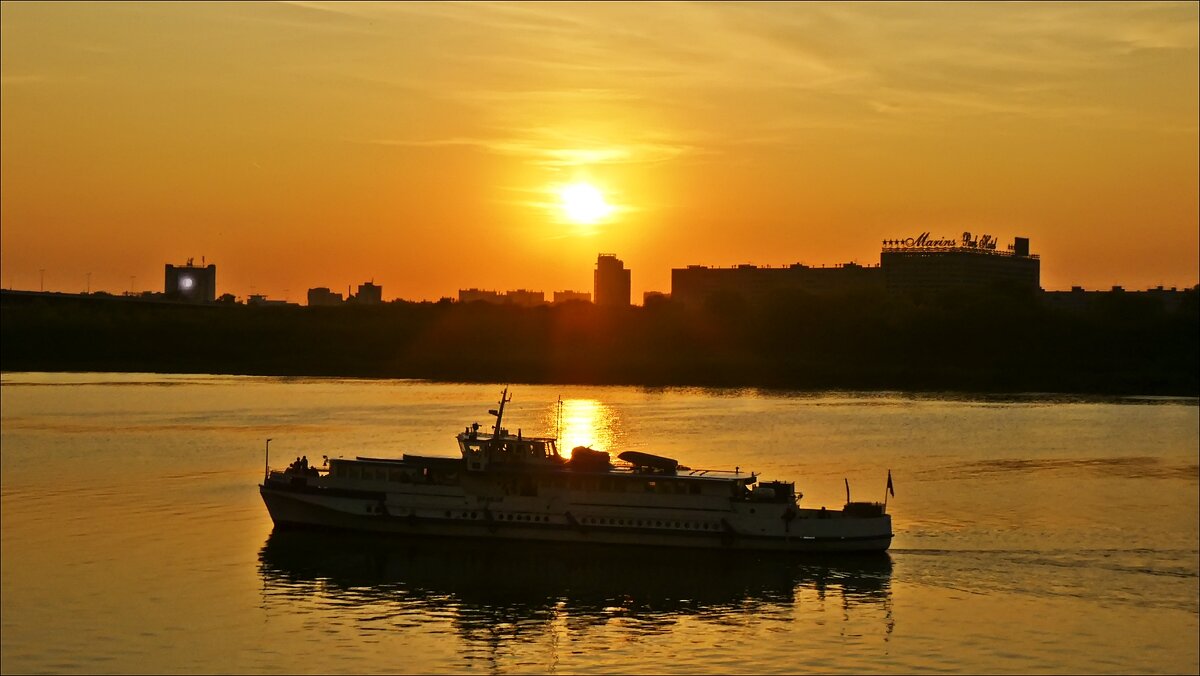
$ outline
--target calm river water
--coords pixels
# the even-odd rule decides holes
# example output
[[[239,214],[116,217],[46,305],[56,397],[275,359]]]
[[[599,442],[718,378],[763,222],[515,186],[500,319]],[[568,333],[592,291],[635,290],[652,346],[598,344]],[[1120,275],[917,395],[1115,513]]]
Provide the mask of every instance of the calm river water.
[[[2,376],[2,621],[0,671],[16,672],[721,672],[1083,672],[1126,673],[1197,672],[1200,599],[1199,408],[1195,399],[972,398],[841,392],[809,394],[730,390],[517,386],[505,421],[528,434],[555,433],[555,399],[564,397],[563,445],[660,453],[694,466],[740,468],[795,481],[807,505],[841,507],[847,478],[856,500],[882,500],[888,468],[894,473],[895,498],[888,498],[897,536],[887,557],[764,557],[410,541],[382,542],[353,537],[274,532],[257,492],[268,437],[275,467],[299,456],[457,454],[452,435],[475,420],[486,423],[502,386],[389,381],[127,374],[6,374]]]

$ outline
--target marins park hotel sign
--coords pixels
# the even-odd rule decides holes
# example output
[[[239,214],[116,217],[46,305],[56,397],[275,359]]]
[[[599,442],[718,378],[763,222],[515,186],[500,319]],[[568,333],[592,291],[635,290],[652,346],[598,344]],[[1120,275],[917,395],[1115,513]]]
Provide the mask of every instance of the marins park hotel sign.
[[[981,250],[996,250],[997,239],[987,233],[974,238],[970,232],[963,232],[961,239],[945,238],[940,237],[936,238],[931,237],[929,232],[924,232],[917,236],[901,239],[883,240],[884,246],[890,248],[921,249],[936,249],[967,248]]]

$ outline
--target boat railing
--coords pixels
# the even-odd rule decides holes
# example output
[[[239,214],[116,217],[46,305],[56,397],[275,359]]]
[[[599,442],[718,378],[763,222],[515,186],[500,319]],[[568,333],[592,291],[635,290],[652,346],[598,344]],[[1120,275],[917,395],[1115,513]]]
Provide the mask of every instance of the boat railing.
[[[304,477],[313,477],[315,478],[328,475],[330,470],[328,466],[320,466],[311,465],[305,470],[293,467],[289,467],[281,469],[275,468],[269,468],[268,475],[270,478],[281,479],[286,479]]]
[[[646,468],[648,474],[662,474],[675,476],[704,477],[712,474],[714,479],[718,474],[722,478],[739,477],[750,477],[757,478],[757,474],[742,472],[737,468],[732,469],[726,468],[693,468],[680,465],[675,471],[665,472]],[[612,469],[621,471],[634,472],[644,468],[642,466],[621,460],[611,462]]]
[[[688,476],[704,476],[708,474],[722,474],[740,476],[758,476],[752,472],[748,473],[742,473],[739,468],[734,469],[724,468],[693,468],[679,467],[681,472],[686,471]]]

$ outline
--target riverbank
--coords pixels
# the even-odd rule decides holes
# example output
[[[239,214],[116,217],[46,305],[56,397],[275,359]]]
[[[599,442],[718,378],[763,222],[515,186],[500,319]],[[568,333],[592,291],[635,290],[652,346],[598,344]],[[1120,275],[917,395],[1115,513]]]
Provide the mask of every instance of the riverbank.
[[[880,295],[776,297],[760,304],[690,308],[663,301],[646,307],[601,308],[585,303],[526,308],[475,303],[387,303],[376,306],[310,307],[263,307],[134,302],[118,298],[1,294],[0,369],[7,371],[93,371],[414,378],[444,381],[672,386],[699,386],[910,391],[1015,392],[1197,396],[1200,392],[1200,319],[1194,292],[1177,308],[1164,308],[1137,298],[1119,299],[1084,310],[1056,309],[1029,297],[997,295],[984,303],[965,295],[897,299]]]

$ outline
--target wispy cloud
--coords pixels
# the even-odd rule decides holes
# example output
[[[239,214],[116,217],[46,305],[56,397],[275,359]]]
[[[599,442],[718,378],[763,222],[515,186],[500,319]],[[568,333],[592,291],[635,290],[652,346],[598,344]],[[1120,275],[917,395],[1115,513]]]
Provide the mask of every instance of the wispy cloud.
[[[438,35],[436,42],[422,42],[421,68],[395,76],[408,87],[436,87],[447,97],[473,109],[491,126],[510,130],[527,119],[558,120],[564,131],[623,115],[624,127],[671,137],[663,143],[562,143],[538,134],[520,133],[395,142],[472,145],[554,166],[584,161],[657,161],[687,156],[719,139],[728,143],[776,142],[794,131],[853,128],[892,131],[959,118],[1052,120],[1120,126],[1122,117],[1142,113],[1132,102],[1097,83],[1097,74],[1136,79],[1137,61],[1130,55],[1163,50],[1197,52],[1196,5],[1188,3],[1085,4],[740,4],[616,3],[612,6],[568,3],[406,3],[362,9],[384,24]]]
[[[5,74],[0,76],[0,84],[7,86],[33,85],[44,83],[51,80],[48,76],[41,74]]]
[[[547,129],[511,130],[510,135],[495,138],[455,137],[439,139],[372,139],[354,142],[397,147],[473,147],[492,153],[520,158],[538,166],[555,169],[610,165],[658,163],[688,155],[705,152],[699,147],[661,142],[646,141],[615,144],[602,138],[577,137]]]

